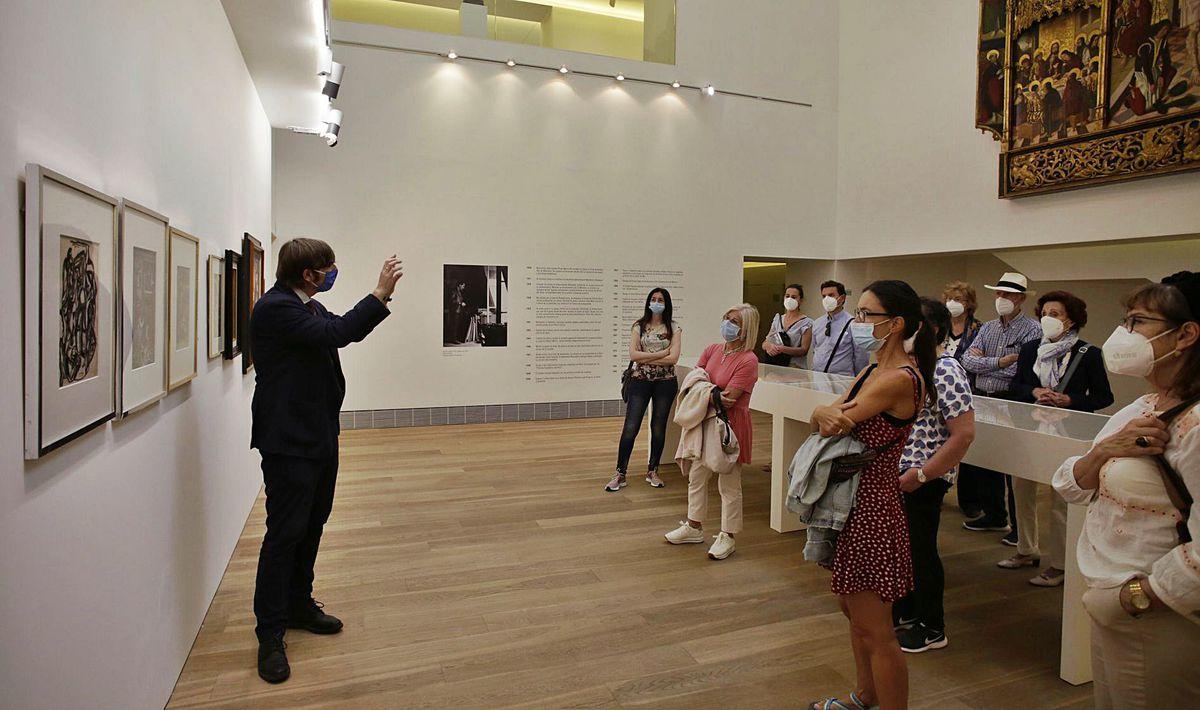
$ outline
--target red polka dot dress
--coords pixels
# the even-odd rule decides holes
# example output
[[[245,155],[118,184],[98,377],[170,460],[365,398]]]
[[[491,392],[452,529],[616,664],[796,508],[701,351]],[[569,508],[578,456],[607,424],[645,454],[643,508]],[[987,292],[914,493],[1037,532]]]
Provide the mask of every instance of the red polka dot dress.
[[[832,572],[831,591],[839,596],[868,591],[874,592],[885,602],[891,603],[907,595],[914,587],[914,580],[908,529],[897,473],[900,458],[914,421],[900,421],[884,412],[857,424],[852,435],[868,447],[888,446],[861,475],[854,506],[838,538],[831,566]],[[911,369],[905,368],[913,379],[916,400],[920,398],[920,380]]]

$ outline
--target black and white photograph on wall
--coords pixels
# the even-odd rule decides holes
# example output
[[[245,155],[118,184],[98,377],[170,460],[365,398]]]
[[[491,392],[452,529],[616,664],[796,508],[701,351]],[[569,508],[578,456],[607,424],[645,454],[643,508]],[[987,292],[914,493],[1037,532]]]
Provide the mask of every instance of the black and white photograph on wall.
[[[508,266],[448,265],[444,266],[443,289],[443,346],[449,348],[486,347],[506,347],[509,299]]]

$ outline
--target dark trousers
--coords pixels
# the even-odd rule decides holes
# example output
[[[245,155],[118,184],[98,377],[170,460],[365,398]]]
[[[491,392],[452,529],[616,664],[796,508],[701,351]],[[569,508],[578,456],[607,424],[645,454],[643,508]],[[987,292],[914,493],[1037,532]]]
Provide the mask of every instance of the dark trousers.
[[[627,408],[618,451],[617,471],[627,472],[630,457],[647,409],[653,401],[651,420],[651,443],[648,470],[657,470],[665,443],[666,433],[670,411],[678,390],[678,381],[674,378],[664,380],[650,381],[633,379],[629,381]]]
[[[894,620],[915,618],[931,629],[944,630],[944,614],[943,601],[945,581],[944,570],[938,551],[937,542],[942,502],[950,486],[944,480],[931,480],[913,492],[903,494],[906,517],[908,522],[915,584],[912,592],[893,605]]]
[[[959,479],[956,483],[958,490],[959,507],[965,511],[981,510],[986,516],[1002,520],[1008,517],[1005,502],[1005,474],[996,471],[964,463],[960,465]]]
[[[285,632],[290,609],[308,602],[312,594],[315,563],[323,528],[332,509],[338,466],[338,458],[311,459],[264,453],[261,458],[266,494],[266,530],[260,551],[254,599],[254,611],[257,621],[256,634],[260,640]]]

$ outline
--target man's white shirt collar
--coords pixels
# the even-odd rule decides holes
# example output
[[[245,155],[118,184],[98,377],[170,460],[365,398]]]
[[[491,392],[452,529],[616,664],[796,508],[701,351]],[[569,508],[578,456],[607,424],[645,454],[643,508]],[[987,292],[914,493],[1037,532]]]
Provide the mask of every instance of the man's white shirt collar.
[[[305,305],[313,299],[302,290],[297,288],[292,289]]]

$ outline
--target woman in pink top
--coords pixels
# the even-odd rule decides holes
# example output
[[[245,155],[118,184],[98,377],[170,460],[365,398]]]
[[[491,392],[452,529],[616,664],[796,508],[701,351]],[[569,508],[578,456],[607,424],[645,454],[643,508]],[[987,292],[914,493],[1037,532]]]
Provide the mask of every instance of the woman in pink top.
[[[719,475],[718,487],[722,503],[722,521],[721,530],[708,552],[709,557],[716,560],[725,559],[734,552],[734,536],[742,530],[741,465],[751,463],[753,434],[749,403],[751,393],[757,381],[759,368],[757,357],[749,344],[756,343],[759,324],[759,312],[751,304],[743,304],[727,311],[721,324],[722,342],[707,346],[696,365],[707,372],[710,382],[722,389],[722,400],[727,410],[731,427],[738,440],[740,451],[738,461],[730,471]],[[707,485],[713,471],[701,465],[694,465],[689,472],[688,499],[688,519],[680,523],[680,527],[666,534],[666,539],[673,544],[700,543],[704,541],[702,522],[707,509]]]

